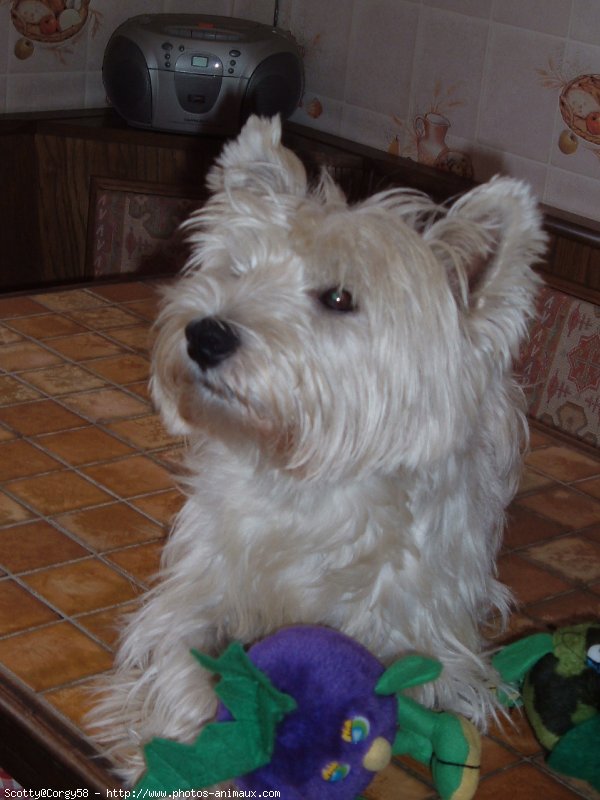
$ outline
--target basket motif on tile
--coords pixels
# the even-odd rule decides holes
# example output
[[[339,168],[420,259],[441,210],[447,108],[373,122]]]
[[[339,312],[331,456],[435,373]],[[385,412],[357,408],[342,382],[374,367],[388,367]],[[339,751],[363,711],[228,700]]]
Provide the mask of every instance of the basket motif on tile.
[[[596,446],[600,445],[600,308],[591,303],[579,300],[545,286],[538,299],[538,316],[531,327],[529,339],[521,350],[518,370],[526,393],[529,414],[542,422]]]

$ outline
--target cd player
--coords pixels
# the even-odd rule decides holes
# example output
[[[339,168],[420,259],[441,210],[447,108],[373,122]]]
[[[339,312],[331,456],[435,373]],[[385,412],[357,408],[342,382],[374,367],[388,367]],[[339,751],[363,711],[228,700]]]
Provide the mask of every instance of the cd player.
[[[190,133],[236,134],[249,114],[289,117],[298,106],[303,90],[303,65],[299,48],[291,36],[273,27],[252,21],[228,17],[190,14],[156,14],[131,17],[114,31],[105,50],[102,71],[104,85],[109,100],[118,113],[133,127]]]

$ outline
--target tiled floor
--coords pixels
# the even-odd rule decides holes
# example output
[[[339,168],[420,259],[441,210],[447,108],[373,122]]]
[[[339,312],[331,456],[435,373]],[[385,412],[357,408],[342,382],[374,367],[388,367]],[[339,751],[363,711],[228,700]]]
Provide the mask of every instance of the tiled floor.
[[[182,501],[169,473],[178,460],[179,444],[164,431],[147,397],[148,348],[156,305],[153,283],[132,283],[0,299],[0,647],[0,670],[22,683],[78,729],[87,706],[86,687],[91,677],[110,667],[117,619],[152,581],[169,520]],[[533,430],[531,452],[519,495],[511,508],[500,566],[501,578],[513,588],[522,604],[511,620],[509,636],[600,616],[600,460],[541,431]],[[480,800],[599,797],[589,789],[551,774],[544,766],[541,750],[523,720],[516,716],[513,732],[494,731],[484,739],[483,777],[477,796]],[[378,800],[427,800],[435,796],[426,773],[412,762],[390,767],[375,781],[369,796]]]

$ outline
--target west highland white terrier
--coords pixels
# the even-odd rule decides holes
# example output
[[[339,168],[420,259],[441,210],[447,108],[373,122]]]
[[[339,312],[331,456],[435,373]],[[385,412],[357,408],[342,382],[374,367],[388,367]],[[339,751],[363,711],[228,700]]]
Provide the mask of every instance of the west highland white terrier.
[[[537,280],[530,267],[545,246],[540,217],[528,188],[516,180],[498,178],[467,193],[447,208],[416,192],[393,188],[352,206],[326,174],[310,189],[301,161],[282,145],[279,121],[251,118],[236,141],[228,144],[207,178],[212,198],[184,224],[193,251],[181,277],[166,290],[154,353],[153,396],[170,431],[187,437],[187,499],[165,547],[160,580],[127,624],[105,696],[96,712],[102,738],[128,782],[142,770],[141,744],[156,736],[192,741],[216,709],[211,677],[200,670],[189,649],[218,654],[234,639],[248,644],[290,623],[320,623],[352,635],[386,663],[413,649],[436,657],[445,665],[441,679],[421,690],[419,701],[463,714],[483,728],[494,707],[495,675],[486,656],[481,627],[491,616],[502,617],[509,608],[509,593],[494,577],[504,510],[517,488],[526,431],[522,393],[512,375],[512,364],[533,309]]]

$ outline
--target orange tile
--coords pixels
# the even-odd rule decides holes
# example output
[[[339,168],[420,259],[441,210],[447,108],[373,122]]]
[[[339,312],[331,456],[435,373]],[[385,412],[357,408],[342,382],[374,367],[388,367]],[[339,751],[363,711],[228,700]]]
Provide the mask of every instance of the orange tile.
[[[33,342],[24,341],[16,343],[3,345],[0,349],[0,368],[8,372],[22,372],[26,370],[39,368],[61,363],[61,358],[55,354]]]
[[[109,560],[119,566],[138,580],[147,584],[155,581],[157,575],[159,571],[161,555],[163,546],[162,542],[154,542],[147,544],[139,545],[112,553],[108,556]]]
[[[88,509],[58,517],[57,520],[65,529],[74,534],[87,545],[98,551],[104,551],[139,543],[164,538],[165,532],[161,526],[153,522],[123,503],[114,503],[93,509]]]
[[[114,306],[106,306],[100,309],[82,310],[74,310],[69,313],[69,317],[74,320],[96,330],[106,330],[118,327],[130,326],[139,323],[139,318],[120,307]]]
[[[58,314],[46,314],[41,316],[29,317],[16,319],[11,321],[11,326],[20,332],[39,340],[49,339],[58,336],[64,336],[84,332],[85,328],[71,320]]]
[[[592,478],[587,480],[579,481],[573,485],[578,490],[583,491],[589,494],[598,499],[600,499],[600,478]]]
[[[600,580],[600,546],[582,536],[572,535],[545,542],[529,547],[524,553],[527,557],[564,575],[567,579],[579,582],[589,582]]]
[[[103,422],[115,419],[139,415],[148,413],[149,405],[139,400],[118,389],[107,388],[96,391],[70,395],[64,398],[64,402],[75,411],[84,415],[96,422]]]
[[[3,325],[0,325],[0,345],[12,344],[23,340],[23,337],[16,332],[10,329]]]
[[[65,357],[78,362],[115,355],[122,352],[122,348],[99,334],[91,332],[55,339],[51,342],[50,346]]]
[[[148,383],[148,381],[143,381],[130,384],[127,386],[127,390],[135,394],[145,401],[151,402],[151,398]]]
[[[518,489],[518,495],[551,485],[554,483],[553,479],[530,468],[524,467]]]
[[[154,321],[159,313],[160,305],[160,298],[157,293],[156,297],[129,303],[128,302],[126,307],[147,320]]]
[[[164,526],[171,526],[174,516],[179,512],[185,501],[185,496],[177,489],[173,489],[167,491],[141,497],[131,501],[133,505],[148,514]]]
[[[7,484],[7,488],[20,499],[32,506],[43,515],[58,514],[92,505],[97,505],[112,499],[108,494],[72,471],[59,471],[42,476],[18,480]]]
[[[555,780],[541,770],[530,764],[521,764],[483,779],[478,788],[476,796],[477,800],[505,800],[510,797],[514,800],[573,800],[573,792],[561,783]]]
[[[61,463],[47,455],[37,448],[23,440],[18,439],[0,443],[0,481],[7,481],[14,478],[44,473],[63,468]]]
[[[108,427],[123,437],[129,440],[139,447],[147,450],[151,450],[176,445],[181,443],[181,439],[175,437],[167,432],[162,423],[159,416],[154,414],[143,417],[111,423]]]
[[[524,713],[521,709],[517,708],[508,712],[508,718],[502,718],[497,722],[491,722],[489,733],[490,737],[506,747],[522,756],[531,757],[542,753],[542,748],[535,736]]]
[[[122,497],[126,498],[153,492],[163,489],[172,488],[173,482],[168,472],[145,456],[133,456],[113,462],[87,467],[82,471],[91,478]]]
[[[595,619],[600,619],[600,597],[588,591],[578,590],[567,594],[562,594],[557,597],[527,606],[527,614],[543,624],[559,627]]]
[[[120,634],[124,627],[127,616],[137,608],[137,604],[134,602],[123,605],[116,606],[97,612],[89,613],[77,617],[77,624],[83,627],[99,640],[112,649],[116,648]]]
[[[132,452],[132,447],[93,426],[41,436],[36,440],[41,446],[75,466],[94,462],[107,460],[125,455]]]
[[[153,336],[151,329],[149,325],[144,324],[130,327],[116,329],[110,331],[110,337],[134,349],[145,352],[149,350],[152,344]]]
[[[432,788],[417,778],[412,776],[395,763],[391,763],[388,767],[376,774],[373,780],[360,796],[368,800],[396,800],[400,798],[404,800],[423,800],[436,797],[432,792]]]
[[[78,562],[52,567],[25,576],[21,579],[39,595],[66,615],[72,615],[120,604],[130,600],[138,594],[139,590],[131,582],[99,560],[93,558],[89,558]]]
[[[560,481],[571,481],[600,474],[600,462],[566,446],[551,446],[533,451],[527,456],[526,463],[531,467]]]
[[[10,376],[0,376],[0,406],[4,406],[12,404],[21,403],[36,399],[40,397],[40,393],[34,389],[26,385],[20,381]]]
[[[125,385],[139,381],[147,381],[149,377],[150,364],[149,360],[140,355],[134,354],[128,354],[97,360],[87,365],[89,369],[100,375],[104,378],[118,384]]]
[[[94,675],[111,668],[112,660],[110,653],[68,622],[60,622],[40,629],[17,634],[0,640],[0,662],[35,691],[42,691]]]
[[[546,446],[554,444],[554,439],[550,436],[536,428],[531,425],[529,434],[530,436],[530,447],[532,450],[537,448]]]
[[[92,686],[93,682],[89,680],[84,683],[48,691],[43,695],[48,703],[77,727],[86,732],[86,717],[92,709],[94,705],[95,697]]]
[[[14,431],[12,431],[7,428],[0,426],[0,441],[5,441],[9,440],[14,439],[16,435]]]
[[[482,736],[481,774],[484,775],[506,767],[510,764],[514,764],[519,759],[518,755],[487,736]]]
[[[570,529],[575,529],[588,526],[600,521],[600,502],[588,496],[565,487],[559,487],[550,489],[521,498],[517,498],[516,505],[528,508],[548,518],[563,524]]]
[[[4,423],[19,433],[28,436],[73,428],[87,424],[81,417],[66,409],[53,400],[46,399],[28,403],[0,408],[0,421]]]
[[[499,568],[500,580],[511,588],[520,603],[525,604],[531,603],[552,595],[572,589],[571,585],[564,580],[539,567],[528,562],[516,555],[508,554],[500,557],[498,564]]]
[[[101,286],[94,286],[91,290],[94,294],[112,302],[124,302],[140,300],[155,297],[157,291],[153,285],[145,282],[135,281],[120,283],[108,284]]]
[[[107,305],[107,301],[100,297],[85,289],[68,289],[64,291],[51,292],[35,295],[33,299],[44,306],[45,310],[50,309],[54,311],[67,311],[98,308]]]
[[[0,299],[0,319],[7,319],[15,317],[27,316],[43,312],[47,309],[28,297],[22,296],[16,296],[14,297],[6,297]]]
[[[0,525],[7,525],[21,522],[29,519],[33,516],[31,512],[13,499],[8,496],[3,492],[0,492]]]
[[[521,547],[534,542],[555,537],[567,531],[565,526],[541,516],[526,508],[522,508],[513,504],[507,511],[507,524],[504,536],[504,545],[509,548]]]
[[[0,636],[11,634],[57,620],[59,616],[14,581],[4,578],[0,583]]]
[[[58,563],[73,560],[88,555],[88,551],[63,533],[58,531],[45,521],[40,520],[0,530],[0,562],[7,570],[16,573],[32,570]]]
[[[23,377],[29,382],[50,396],[64,395],[72,392],[93,389],[105,385],[104,381],[98,376],[93,375],[77,365],[65,363],[54,367],[23,373]]]

